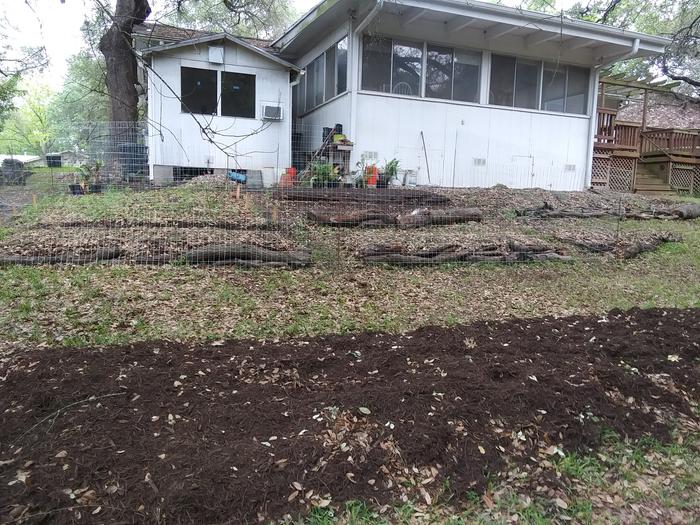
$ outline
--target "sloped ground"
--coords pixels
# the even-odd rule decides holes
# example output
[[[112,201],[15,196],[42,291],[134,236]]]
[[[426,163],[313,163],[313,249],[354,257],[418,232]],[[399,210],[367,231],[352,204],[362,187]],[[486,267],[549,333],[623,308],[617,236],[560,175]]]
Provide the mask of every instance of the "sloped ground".
[[[575,452],[586,454],[597,447],[606,428],[635,439],[647,434],[666,442],[673,428],[697,433],[700,371],[700,309],[635,310],[599,316],[481,322],[453,328],[424,328],[402,335],[362,333],[282,342],[219,341],[206,345],[155,342],[108,348],[31,351],[4,359],[0,367],[0,519],[32,523],[115,522],[210,523],[252,523],[336,507],[351,499],[386,504],[428,505],[451,494],[450,507],[456,512],[481,495],[489,502],[493,485],[514,479],[519,468]],[[559,513],[568,509],[562,480],[542,474],[542,470],[529,478],[551,494]],[[671,517],[663,507],[655,516],[660,521],[691,522],[699,507],[684,506]],[[643,515],[632,511],[631,522]]]

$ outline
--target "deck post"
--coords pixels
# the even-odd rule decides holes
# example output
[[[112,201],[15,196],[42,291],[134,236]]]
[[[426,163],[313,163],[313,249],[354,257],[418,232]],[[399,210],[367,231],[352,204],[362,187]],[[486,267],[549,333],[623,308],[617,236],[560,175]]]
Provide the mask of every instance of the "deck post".
[[[646,131],[647,127],[647,121],[648,99],[648,89],[644,89],[643,102],[642,125],[642,131]]]

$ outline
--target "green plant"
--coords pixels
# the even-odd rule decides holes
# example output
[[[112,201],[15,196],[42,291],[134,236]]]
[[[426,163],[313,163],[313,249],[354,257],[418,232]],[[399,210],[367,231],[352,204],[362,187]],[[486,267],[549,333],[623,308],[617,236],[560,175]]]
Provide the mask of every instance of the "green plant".
[[[383,176],[386,183],[389,184],[398,177],[399,161],[395,158],[390,161],[386,163],[383,172]]]
[[[102,165],[101,161],[96,161],[93,163],[88,163],[78,168],[78,172],[81,186],[85,189],[87,188],[88,184],[92,183],[95,184],[99,184],[100,180],[100,173]]]

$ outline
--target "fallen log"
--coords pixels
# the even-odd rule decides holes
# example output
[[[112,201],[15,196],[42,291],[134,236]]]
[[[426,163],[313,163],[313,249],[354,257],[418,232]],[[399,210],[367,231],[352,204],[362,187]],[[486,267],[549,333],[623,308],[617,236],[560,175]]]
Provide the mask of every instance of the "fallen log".
[[[276,190],[272,194],[273,198],[285,200],[300,201],[377,203],[407,205],[445,205],[451,201],[448,197],[440,193],[414,189],[403,189],[343,188],[285,188]]]
[[[650,239],[636,242],[623,248],[622,250],[618,252],[620,258],[627,259],[635,258],[644,253],[654,251],[664,244],[670,242],[680,242],[682,239],[678,236],[670,234],[663,234]]]
[[[290,266],[306,266],[312,263],[310,253],[302,251],[279,251],[262,248],[254,245],[244,244],[224,244],[220,245],[208,246],[192,250],[183,254],[182,257],[185,262],[191,264],[209,264],[220,261],[233,261],[237,260],[248,261],[261,261],[269,263],[283,263]]]
[[[670,211],[681,219],[688,220],[700,218],[700,204],[692,203],[689,203],[678,206]]]
[[[24,266],[47,265],[56,265],[60,264],[71,265],[83,265],[95,262],[107,261],[117,259],[123,253],[121,249],[117,248],[108,248],[80,254],[65,254],[49,256],[4,256],[0,257],[0,266],[5,266],[20,265]]]
[[[481,210],[474,208],[459,208],[440,210],[432,210],[427,208],[415,209],[411,213],[394,215],[376,210],[369,210],[345,214],[329,214],[318,211],[308,211],[307,218],[313,223],[326,226],[347,227],[382,227],[396,225],[403,228],[420,227],[432,225],[446,225],[470,222],[480,222],[482,218]]]
[[[402,266],[421,265],[436,265],[453,262],[476,263],[504,263],[534,261],[570,261],[571,257],[560,254],[549,247],[524,245],[513,241],[508,241],[506,249],[502,249],[495,245],[487,245],[474,249],[466,249],[454,244],[447,244],[420,251],[411,251],[396,244],[388,245],[372,245],[361,251],[361,257],[366,264],[378,264],[382,263]]]
[[[482,218],[482,214],[480,210],[475,208],[453,208],[455,209],[437,210],[423,209],[415,210],[408,214],[398,215],[396,219],[397,224],[402,227],[418,227],[432,225],[446,225],[463,223],[468,222],[481,222]]]
[[[306,216],[310,221],[320,225],[342,227],[366,227],[370,226],[375,227],[393,225],[397,222],[395,216],[383,212],[372,210],[367,211],[358,212],[346,214],[331,215],[316,211],[309,211]]]

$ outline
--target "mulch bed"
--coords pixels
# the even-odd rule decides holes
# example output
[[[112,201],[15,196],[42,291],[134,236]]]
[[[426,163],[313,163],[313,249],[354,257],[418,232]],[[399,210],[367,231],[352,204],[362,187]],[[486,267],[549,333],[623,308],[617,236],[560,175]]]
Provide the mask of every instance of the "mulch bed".
[[[447,478],[457,499],[468,490],[483,491],[488,477],[496,481],[510,463],[548,456],[550,448],[585,451],[597,445],[603,429],[611,428],[625,436],[638,437],[648,433],[665,440],[675,416],[698,421],[689,402],[698,402],[700,310],[635,310],[599,316],[482,322],[453,328],[425,328],[403,335],[365,333],[281,342],[234,341],[195,345],[171,342],[154,342],[102,349],[34,350],[0,360],[0,519],[58,523],[81,522],[245,523],[306,513],[311,506],[334,506],[346,500],[359,499],[379,504],[434,500]]]

